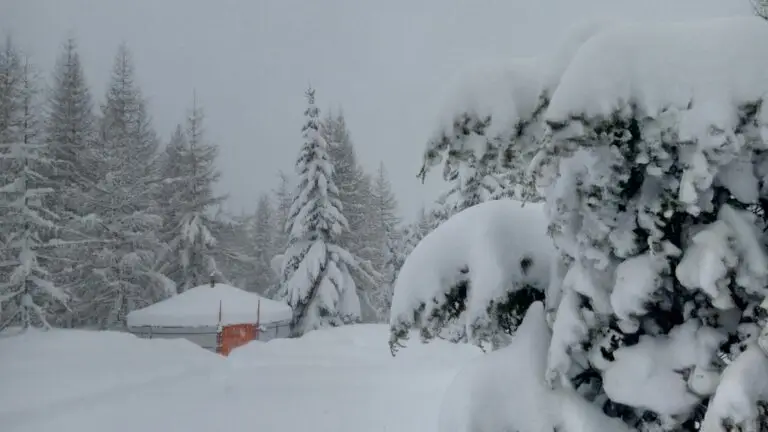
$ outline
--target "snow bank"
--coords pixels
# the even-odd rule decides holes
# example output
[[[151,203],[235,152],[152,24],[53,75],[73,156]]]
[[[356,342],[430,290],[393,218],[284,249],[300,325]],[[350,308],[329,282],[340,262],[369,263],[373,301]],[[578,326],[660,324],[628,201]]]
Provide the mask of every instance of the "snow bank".
[[[389,327],[385,324],[360,324],[317,330],[306,334],[300,338],[284,339],[274,339],[266,343],[254,341],[233,350],[226,360],[236,367],[244,367],[268,364],[309,364],[326,367],[358,367],[363,366],[392,367],[396,368],[421,363],[427,365],[445,367],[457,367],[466,363],[466,361],[483,353],[475,346],[463,344],[453,344],[446,341],[439,340],[429,344],[421,343],[414,343],[393,359],[387,345],[389,337]]]
[[[463,278],[468,278],[469,282],[466,305],[466,327],[487,319],[489,304],[525,284],[547,289],[554,248],[547,232],[547,221],[541,204],[524,204],[511,200],[498,200],[479,204],[456,214],[428,235],[418,244],[407,258],[395,283],[390,322],[394,332],[419,324],[414,314],[418,312],[424,320],[429,320],[433,311],[446,303],[445,295]],[[523,260],[530,260],[531,267],[524,270]],[[468,269],[468,276],[462,273],[462,269]]]
[[[128,326],[133,327],[145,326],[168,327],[215,327],[219,322],[219,306],[221,303],[221,321],[222,325],[245,323],[255,323],[257,319],[257,310],[261,323],[288,321],[292,316],[291,308],[287,304],[265,298],[225,284],[216,284],[213,288],[207,285],[194,288],[183,293],[152,305],[146,308],[130,312],[127,317]]]
[[[226,359],[179,340],[141,340],[127,334],[77,331],[51,331],[0,340],[0,428],[3,432],[164,431],[207,432],[224,430],[235,431],[435,432],[440,398],[459,367],[482,352],[473,346],[442,343],[415,346],[394,360],[386,346],[389,328],[385,325],[360,325],[314,331],[302,338],[264,343],[255,342],[236,350]]]
[[[628,104],[635,104],[641,115],[656,117],[662,110],[670,108],[685,110],[692,103],[690,122],[701,124],[709,123],[730,131],[738,120],[733,114],[735,105],[758,101],[768,90],[765,72],[768,68],[768,46],[755,42],[768,39],[768,26],[758,17],[739,17],[708,20],[699,22],[626,24],[605,29],[584,43],[563,74],[560,85],[551,100],[546,116],[549,121],[563,122],[572,115],[609,116],[615,112],[628,109]]]
[[[608,418],[597,408],[566,389],[550,390],[544,380],[550,332],[545,320],[543,305],[537,301],[529,309],[509,346],[481,357],[461,370],[447,390],[442,404],[438,432],[504,431],[508,430],[532,432],[537,431],[590,432],[628,432],[627,428],[617,420]]]
[[[185,340],[153,340],[141,339],[127,333],[69,330],[51,330],[46,332],[30,330],[23,334],[0,339],[0,424],[5,424],[2,418],[30,415],[40,412],[53,416],[54,410],[65,409],[71,405],[82,404],[161,380],[172,380],[214,367],[222,361],[222,357],[204,350]]]

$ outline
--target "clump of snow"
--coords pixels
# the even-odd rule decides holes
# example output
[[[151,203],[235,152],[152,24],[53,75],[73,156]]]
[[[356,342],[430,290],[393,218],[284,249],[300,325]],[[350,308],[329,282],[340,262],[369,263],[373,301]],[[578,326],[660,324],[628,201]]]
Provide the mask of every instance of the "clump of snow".
[[[444,110],[439,117],[439,132],[450,136],[457,116],[463,114],[480,119],[492,117],[491,126],[486,130],[486,134],[491,137],[512,133],[512,129],[519,121],[529,118],[538,105],[542,89],[539,64],[535,58],[491,62],[475,63],[459,73],[454,78],[443,104]]]
[[[508,200],[497,200],[479,204],[456,214],[424,238],[414,249],[404,263],[395,283],[390,322],[393,329],[407,328],[418,324],[415,315],[423,305],[425,309],[418,313],[427,321],[433,310],[446,302],[445,296],[464,277],[469,281],[465,315],[467,330],[471,334],[471,326],[478,321],[486,320],[489,304],[499,299],[511,290],[518,289],[526,283],[545,291],[549,282],[551,264],[553,260],[554,247],[547,233],[547,224],[542,205]],[[524,260],[530,260],[530,267],[523,266]]]
[[[213,286],[205,285],[188,290],[180,294],[142,309],[130,312],[127,317],[128,327],[154,326],[159,327],[214,327],[221,323],[222,325],[248,323],[256,323],[258,317],[261,323],[280,322],[291,320],[292,314],[291,308],[285,303],[264,298],[258,295],[224,284],[217,284]],[[221,321],[219,321],[219,314],[221,304]]]
[[[29,330],[22,334],[0,338],[0,418],[33,416],[39,413],[52,416],[72,405],[84,404],[104,398],[129,388],[138,389],[147,384],[174,380],[215,367],[223,361],[221,357],[182,339],[168,340],[153,340],[141,339],[127,333],[99,331],[69,330],[53,330],[45,331]],[[11,425],[0,420],[5,426],[12,430]]]
[[[734,302],[727,288],[727,284],[733,272],[737,275],[737,282],[751,293],[765,295],[765,286],[768,279],[768,262],[754,222],[754,213],[737,210],[728,205],[724,205],[719,212],[717,221],[706,226],[693,236],[681,262],[676,269],[677,278],[684,287],[691,289],[700,289],[712,298],[713,304],[722,309],[734,307]]]
[[[721,377],[719,385],[715,394],[711,399],[701,428],[701,432],[727,432],[722,423],[725,419],[733,424],[754,426],[758,418],[757,401],[768,401],[768,359],[763,351],[756,345],[752,344],[746,351],[739,356],[726,368]]]
[[[530,307],[509,346],[478,358],[460,371],[446,392],[441,408],[438,432],[508,431],[549,431],[556,430],[566,432],[623,432],[628,430],[620,421],[606,417],[599,409],[567,389],[550,389],[544,379],[548,347],[551,335],[545,319],[543,305],[537,301]]]
[[[636,345],[620,348],[614,352],[615,361],[611,362],[603,374],[605,392],[613,401],[636,407],[642,407],[664,415],[671,416],[686,413],[700,402],[700,398],[709,394],[714,390],[711,385],[710,378],[716,379],[718,372],[708,368],[712,360],[712,354],[725,340],[724,335],[709,327],[703,327],[695,321],[690,321],[673,329],[668,336],[642,336]],[[693,388],[696,392],[691,392],[688,381],[679,371],[690,369],[699,373],[694,376]]]
[[[618,24],[614,21],[599,19],[594,19],[577,23],[567,29],[565,36],[552,50],[543,52],[537,59],[538,61],[542,83],[542,89],[549,97],[556,90],[560,83],[561,77],[580,48],[583,45],[594,36]]]
[[[733,114],[735,105],[758,101],[768,90],[764,72],[768,67],[768,47],[754,42],[768,38],[768,27],[758,17],[719,18],[700,22],[626,24],[607,28],[593,36],[583,44],[565,72],[547,110],[547,119],[556,122],[567,120],[571,115],[593,116],[609,116],[618,111],[625,111],[630,103],[644,115],[655,117],[663,110],[671,108],[686,110],[692,104],[686,120],[690,122],[693,130],[699,130],[702,123],[720,126],[724,130],[732,130],[738,120]]]
[[[273,272],[279,277],[282,273],[282,269],[284,260],[284,255],[282,254],[276,254],[270,261],[270,267]]]

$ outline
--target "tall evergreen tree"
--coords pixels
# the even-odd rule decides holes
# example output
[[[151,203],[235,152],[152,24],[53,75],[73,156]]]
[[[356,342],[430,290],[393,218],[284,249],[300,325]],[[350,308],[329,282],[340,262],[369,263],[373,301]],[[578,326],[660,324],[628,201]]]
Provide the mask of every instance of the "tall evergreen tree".
[[[534,363],[547,363],[541,377],[558,393],[566,392],[580,398],[584,408],[621,420],[621,427],[606,426],[604,430],[661,431],[766,431],[764,391],[749,391],[768,350],[768,334],[759,305],[765,305],[768,264],[762,225],[749,210],[766,199],[766,136],[760,132],[764,126],[766,47],[744,42],[768,38],[768,27],[756,17],[740,17],[697,23],[655,25],[646,30],[634,25],[596,34],[583,48],[577,52],[555,89],[542,89],[537,107],[526,95],[509,93],[518,107],[524,100],[533,109],[516,117],[486,115],[495,135],[486,138],[502,145],[501,149],[536,153],[533,175],[547,202],[549,229],[561,259],[556,280],[547,293],[551,334]],[[425,166],[438,163],[438,152],[449,158],[470,158],[471,154],[488,150],[461,138],[474,129],[461,123],[468,114],[459,113],[450,129],[430,145]],[[622,61],[631,47],[633,58],[659,67],[646,69]],[[455,309],[462,310],[477,294],[470,285]],[[701,46],[740,47],[719,57]],[[603,76],[619,82],[633,81],[631,88],[604,85]],[[510,170],[528,170],[530,160],[522,155]],[[504,317],[485,316],[474,320],[490,324]],[[689,64],[703,65],[695,76],[690,75]],[[502,425],[502,429],[520,429],[514,425]]]
[[[290,214],[290,210],[293,200],[291,188],[291,182],[287,174],[279,171],[279,182],[277,188],[273,191],[274,199],[274,207],[275,211],[274,224],[276,233],[274,237],[274,242],[275,250],[280,252],[284,251],[288,243],[288,235],[286,229]]]
[[[4,303],[9,303],[6,316],[0,315],[0,329],[15,322],[25,328],[35,325],[50,327],[46,315],[54,302],[66,303],[68,294],[53,283],[46,256],[40,254],[40,249],[54,247],[57,242],[47,242],[45,238],[59,228],[59,216],[46,207],[44,197],[54,192],[51,180],[44,175],[50,168],[51,160],[45,156],[45,146],[41,141],[40,104],[37,78],[28,63],[11,43],[9,39],[0,59],[0,82],[2,89],[0,96],[0,106],[3,110],[0,134],[0,159],[3,163],[5,183],[0,184],[0,213],[3,237],[1,257],[5,256],[3,277],[0,281],[0,312]]]
[[[296,336],[323,326],[336,326],[360,319],[360,304],[355,284],[350,273],[351,268],[357,266],[355,258],[338,244],[342,232],[349,227],[343,214],[338,189],[333,180],[333,166],[328,151],[328,144],[320,132],[319,111],[315,104],[315,91],[311,88],[306,92],[308,106],[305,112],[306,122],[302,129],[305,141],[300,151],[296,166],[298,180],[287,226],[289,245],[285,255],[281,285],[289,304],[293,309],[292,331]]]
[[[95,129],[92,100],[85,79],[75,39],[68,38],[56,63],[52,79],[52,86],[49,93],[45,123],[45,138],[51,154],[57,163],[52,179],[63,185],[67,192],[59,204],[65,212],[76,212],[80,210],[74,201],[82,201],[81,196],[75,196],[89,184],[96,180],[89,152],[89,145],[93,142]]]
[[[260,294],[264,294],[277,283],[277,275],[273,272],[271,264],[272,260],[277,253],[275,242],[275,211],[272,205],[272,201],[269,195],[264,194],[259,197],[255,213],[252,219],[251,238],[249,239],[254,250],[254,276],[252,279],[252,284],[249,289]]]
[[[3,156],[10,154],[11,147],[19,142],[19,130],[22,94],[23,68],[21,54],[9,35],[5,40],[0,53],[0,156]],[[10,262],[10,249],[6,246],[11,232],[4,226],[0,224],[0,263]],[[11,163],[8,157],[0,157],[0,186],[16,181],[10,168]],[[9,265],[0,264],[0,281],[8,280],[11,269]],[[0,219],[4,219],[9,210],[0,207]]]
[[[281,290],[282,269],[284,261],[284,253],[288,246],[289,237],[286,229],[289,219],[291,206],[293,202],[290,177],[281,171],[278,174],[279,178],[279,182],[277,187],[272,192],[274,204],[274,216],[273,221],[274,225],[273,246],[272,256],[270,259],[270,266],[272,273],[276,275],[276,282],[263,293],[269,298],[282,299],[286,292]]]
[[[93,185],[89,204],[91,213],[98,215],[97,235],[106,242],[94,255],[93,268],[87,280],[79,287],[78,314],[83,324],[98,325],[105,328],[124,324],[127,313],[162,299],[170,293],[172,284],[153,269],[157,252],[160,248],[159,233],[162,223],[153,199],[156,195],[157,177],[156,152],[159,145],[144,100],[136,83],[131,55],[127,47],[121,44],[116,55],[105,102],[101,109],[99,135],[94,148],[96,172],[100,180]]]
[[[385,168],[382,162],[373,183],[370,203],[371,225],[371,241],[374,247],[372,251],[372,263],[379,276],[378,283],[371,296],[371,305],[376,313],[379,321],[387,320],[391,303],[392,289],[402,256],[402,234],[399,229],[400,218],[397,214],[397,201],[392,190]]]
[[[248,215],[235,216],[220,209],[211,221],[210,229],[211,235],[216,240],[215,247],[209,251],[211,259],[215,261],[215,267],[213,271],[216,281],[229,284],[240,288],[250,290],[254,283],[256,263],[254,246],[251,240],[251,228],[253,217]]]
[[[372,218],[374,250],[374,265],[379,269],[383,264],[384,260],[381,253],[392,238],[396,236],[397,228],[401,222],[397,208],[398,204],[390,183],[385,166],[381,162],[372,185],[370,204]]]
[[[54,252],[58,259],[51,270],[57,283],[65,287],[75,287],[81,283],[91,269],[92,256],[97,243],[95,238],[89,241],[88,236],[97,234],[88,223],[87,210],[90,192],[97,179],[92,147],[96,137],[96,127],[90,91],[87,85],[75,40],[70,38],[65,41],[54,69],[51,88],[48,93],[44,123],[44,134],[48,157],[54,162],[48,175],[56,186],[56,193],[47,196],[46,200],[54,211],[62,217],[65,229],[61,233],[61,239],[67,241],[66,246],[57,248]],[[57,325],[72,326],[74,319],[72,312],[60,309],[55,317]]]
[[[207,283],[211,274],[218,272],[215,259],[217,242],[212,229],[214,223],[212,217],[213,208],[225,198],[215,194],[213,188],[220,175],[214,166],[218,150],[216,146],[206,141],[203,126],[204,115],[195,97],[185,125],[183,139],[178,129],[169,152],[167,171],[168,179],[167,183],[174,184],[173,201],[176,208],[168,221],[170,234],[168,245],[171,253],[166,256],[166,272],[177,284],[179,293],[194,287]]]
[[[349,226],[348,230],[343,232],[339,240],[340,245],[354,255],[360,264],[366,269],[366,273],[352,274],[362,302],[362,320],[373,321],[377,319],[376,309],[372,303],[380,282],[373,277],[376,273],[374,260],[381,250],[375,235],[375,211],[372,201],[372,189],[371,178],[364,171],[358,162],[353,142],[343,113],[335,115],[329,114],[321,124],[320,131],[329,146],[329,153],[334,169],[334,182],[339,189],[339,199]]]

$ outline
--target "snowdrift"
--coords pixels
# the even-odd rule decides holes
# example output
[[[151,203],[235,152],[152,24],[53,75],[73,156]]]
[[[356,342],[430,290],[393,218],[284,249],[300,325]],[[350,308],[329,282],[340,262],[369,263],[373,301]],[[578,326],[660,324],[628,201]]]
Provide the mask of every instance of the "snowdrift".
[[[315,331],[302,338],[251,343],[232,352],[229,358],[219,357],[182,340],[144,340],[122,333],[59,330],[46,333],[33,332],[0,340],[0,430],[19,432],[55,431],[60,432],[104,431],[116,432],[161,431],[210,432],[224,429],[234,431],[322,431],[359,432],[364,431],[435,432],[440,398],[459,367],[483,353],[475,347],[438,342],[426,345],[414,344],[410,352],[393,359],[387,348],[388,325],[356,325]]]
[[[91,401],[161,381],[180,379],[194,372],[205,371],[221,363],[224,359],[183,339],[171,340],[153,340],[141,339],[127,333],[99,331],[63,330],[38,331],[30,330],[23,334],[0,338],[0,420],[10,415],[21,416],[42,413],[50,414],[71,405],[86,404]]]
[[[529,309],[510,345],[474,360],[460,371],[447,390],[442,403],[438,432],[510,431],[533,432],[556,431],[569,432],[630,432],[620,421],[606,417],[599,409],[566,389],[550,389],[544,380],[548,348],[551,335],[544,316],[544,306],[537,301]]]
[[[389,327],[384,324],[359,324],[326,329],[320,329],[306,334],[300,338],[284,339],[274,339],[267,342],[254,341],[234,350],[227,359],[236,367],[246,367],[255,365],[272,364],[310,363],[314,365],[327,367],[364,365],[391,368],[405,367],[422,361],[426,364],[431,364],[428,360],[433,359],[441,366],[456,367],[481,354],[481,350],[475,346],[453,344],[446,341],[439,340],[429,344],[413,343],[394,358],[388,349]]]

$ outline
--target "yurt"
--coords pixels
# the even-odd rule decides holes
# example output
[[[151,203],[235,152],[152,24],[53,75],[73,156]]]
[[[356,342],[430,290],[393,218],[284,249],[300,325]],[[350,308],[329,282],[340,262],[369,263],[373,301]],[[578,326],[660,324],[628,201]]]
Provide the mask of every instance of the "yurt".
[[[185,338],[207,349],[227,355],[231,349],[253,340],[265,341],[276,338],[287,337],[290,333],[289,326],[293,310],[285,303],[268,299],[229,285],[217,283],[194,288],[145,308],[130,312],[127,317],[127,325],[130,332],[143,338]]]

